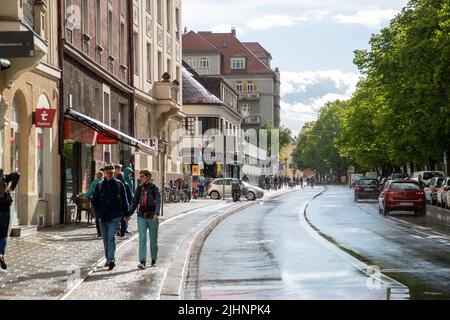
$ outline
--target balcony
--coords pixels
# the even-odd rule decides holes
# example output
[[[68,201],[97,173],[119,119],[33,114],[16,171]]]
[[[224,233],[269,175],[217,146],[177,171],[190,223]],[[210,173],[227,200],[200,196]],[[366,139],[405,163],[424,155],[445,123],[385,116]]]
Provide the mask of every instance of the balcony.
[[[153,86],[153,90],[154,96],[158,99],[158,103],[156,106],[156,110],[157,122],[159,126],[160,133],[164,128],[171,117],[181,114],[181,99],[180,84],[176,80],[172,82],[170,80],[170,76],[167,72],[163,76],[163,81],[155,82]]]
[[[261,117],[259,116],[251,116],[244,119],[244,124],[259,125],[261,122]]]
[[[48,53],[48,43],[45,39],[45,27],[42,23],[47,20],[43,18],[47,11],[47,6],[46,1],[40,0],[2,0],[0,3],[0,12],[2,12],[0,19],[0,28],[1,32],[19,32],[28,33],[32,42],[32,49],[25,55],[22,51],[19,55],[19,50],[8,56],[2,56],[11,61],[11,66],[9,70],[4,71],[4,81],[0,85],[10,88],[15,80],[22,74],[28,71],[34,70]]]
[[[260,94],[258,92],[242,91],[240,94],[240,100],[252,101],[259,100],[260,98]]]

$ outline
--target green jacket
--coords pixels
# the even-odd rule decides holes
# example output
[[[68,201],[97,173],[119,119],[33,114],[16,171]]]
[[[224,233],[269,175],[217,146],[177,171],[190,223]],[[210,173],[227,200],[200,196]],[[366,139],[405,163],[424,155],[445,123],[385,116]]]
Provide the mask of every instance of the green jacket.
[[[102,180],[103,179],[95,179],[90,185],[87,192],[82,194],[86,197],[92,199],[94,192],[97,186]]]

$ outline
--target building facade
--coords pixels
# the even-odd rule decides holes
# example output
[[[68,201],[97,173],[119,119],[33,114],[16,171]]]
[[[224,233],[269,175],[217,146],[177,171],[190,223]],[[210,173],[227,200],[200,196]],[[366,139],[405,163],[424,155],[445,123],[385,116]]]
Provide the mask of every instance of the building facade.
[[[278,69],[271,70],[271,55],[258,43],[243,43],[236,36],[235,28],[229,33],[195,32],[191,31],[183,35],[183,59],[198,73],[202,75],[223,75],[239,94],[239,108],[244,116],[243,129],[251,128],[256,129],[262,128],[270,121],[277,129],[280,125],[280,75]]]
[[[63,129],[60,136],[63,141],[61,148],[62,187],[63,195],[62,207],[65,213],[69,213],[73,195],[78,193],[85,192],[95,176],[95,172],[108,163],[120,163],[126,166],[132,165],[131,148],[124,144],[111,141],[101,142],[93,130],[64,116],[68,109],[74,110],[85,116],[95,119],[106,125],[129,135],[133,135],[134,120],[131,53],[130,32],[132,3],[128,0],[113,1],[109,0],[66,0],[60,2],[61,31],[60,38],[63,79],[61,86],[61,113],[60,124]],[[66,215],[62,215],[61,222],[67,222]]]
[[[2,43],[9,41],[13,36],[4,32],[20,32],[19,39],[29,39],[22,43],[31,47],[28,53],[19,49],[9,53],[4,51],[5,47],[0,48],[0,58],[10,61],[10,67],[0,73],[0,166],[7,173],[17,170],[21,175],[21,180],[13,195],[14,201],[12,208],[12,236],[21,236],[33,232],[38,228],[59,223],[60,213],[60,163],[58,125],[56,119],[51,123],[49,128],[36,127],[33,121],[37,109],[44,109],[45,113],[59,112],[59,83],[61,78],[60,61],[58,54],[58,10],[56,1],[12,0],[2,0],[0,4],[0,38]]]
[[[136,170],[147,168],[152,171],[154,182],[161,186],[163,180],[162,174],[167,182],[182,177],[182,164],[181,159],[174,151],[182,137],[182,128],[184,116],[182,112],[181,103],[181,14],[182,7],[181,0],[133,0],[133,15],[132,28],[133,49],[132,53],[133,69],[133,74],[135,125],[135,134],[138,139],[151,139],[162,142],[157,155],[139,154],[135,156]],[[163,74],[167,75],[166,80],[163,79]]]
[[[196,72],[186,64],[182,71],[183,95],[183,111],[186,116],[184,124],[183,154],[184,170],[187,175],[203,175],[207,178],[215,178],[221,173],[225,176],[239,178],[241,174],[241,168],[243,163],[239,164],[237,157],[239,139],[241,135],[241,125],[243,119],[237,108],[238,95],[223,77],[205,78]],[[222,139],[227,139],[225,143]]]

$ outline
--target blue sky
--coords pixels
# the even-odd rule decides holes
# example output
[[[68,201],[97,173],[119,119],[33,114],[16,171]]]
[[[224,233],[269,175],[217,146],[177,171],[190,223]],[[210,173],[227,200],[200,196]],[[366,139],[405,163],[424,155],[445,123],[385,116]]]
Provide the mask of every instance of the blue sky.
[[[407,0],[348,0],[344,1],[332,0],[229,0],[225,1],[211,0],[183,0],[183,24],[188,30],[201,31],[230,32],[231,27],[237,27],[237,37],[242,41],[259,41],[273,56],[272,67],[280,67],[282,79],[282,123],[290,128],[297,134],[305,122],[316,119],[318,110],[324,103],[337,99],[348,99],[352,94],[359,78],[358,69],[353,65],[354,49],[367,49],[371,34],[378,33],[381,28],[388,25],[390,20],[407,4]]]

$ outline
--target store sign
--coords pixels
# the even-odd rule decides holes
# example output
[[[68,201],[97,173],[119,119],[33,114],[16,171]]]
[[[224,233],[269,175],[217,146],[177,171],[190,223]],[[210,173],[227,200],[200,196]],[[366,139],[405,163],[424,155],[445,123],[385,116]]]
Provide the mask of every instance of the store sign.
[[[111,138],[103,135],[99,133],[97,133],[96,145],[97,144],[103,145],[114,144],[118,144],[118,143],[117,139]],[[113,132],[109,132],[113,135],[115,136],[117,135]]]
[[[36,109],[36,120],[35,118],[36,127],[41,128],[51,128],[55,117],[56,111],[55,109]]]
[[[197,176],[201,175],[200,174],[200,166],[198,165],[193,165],[192,168],[192,175]]]
[[[67,140],[78,142],[83,144],[94,145],[96,140],[96,132],[92,129],[80,123],[70,120],[64,120],[64,139]]]

